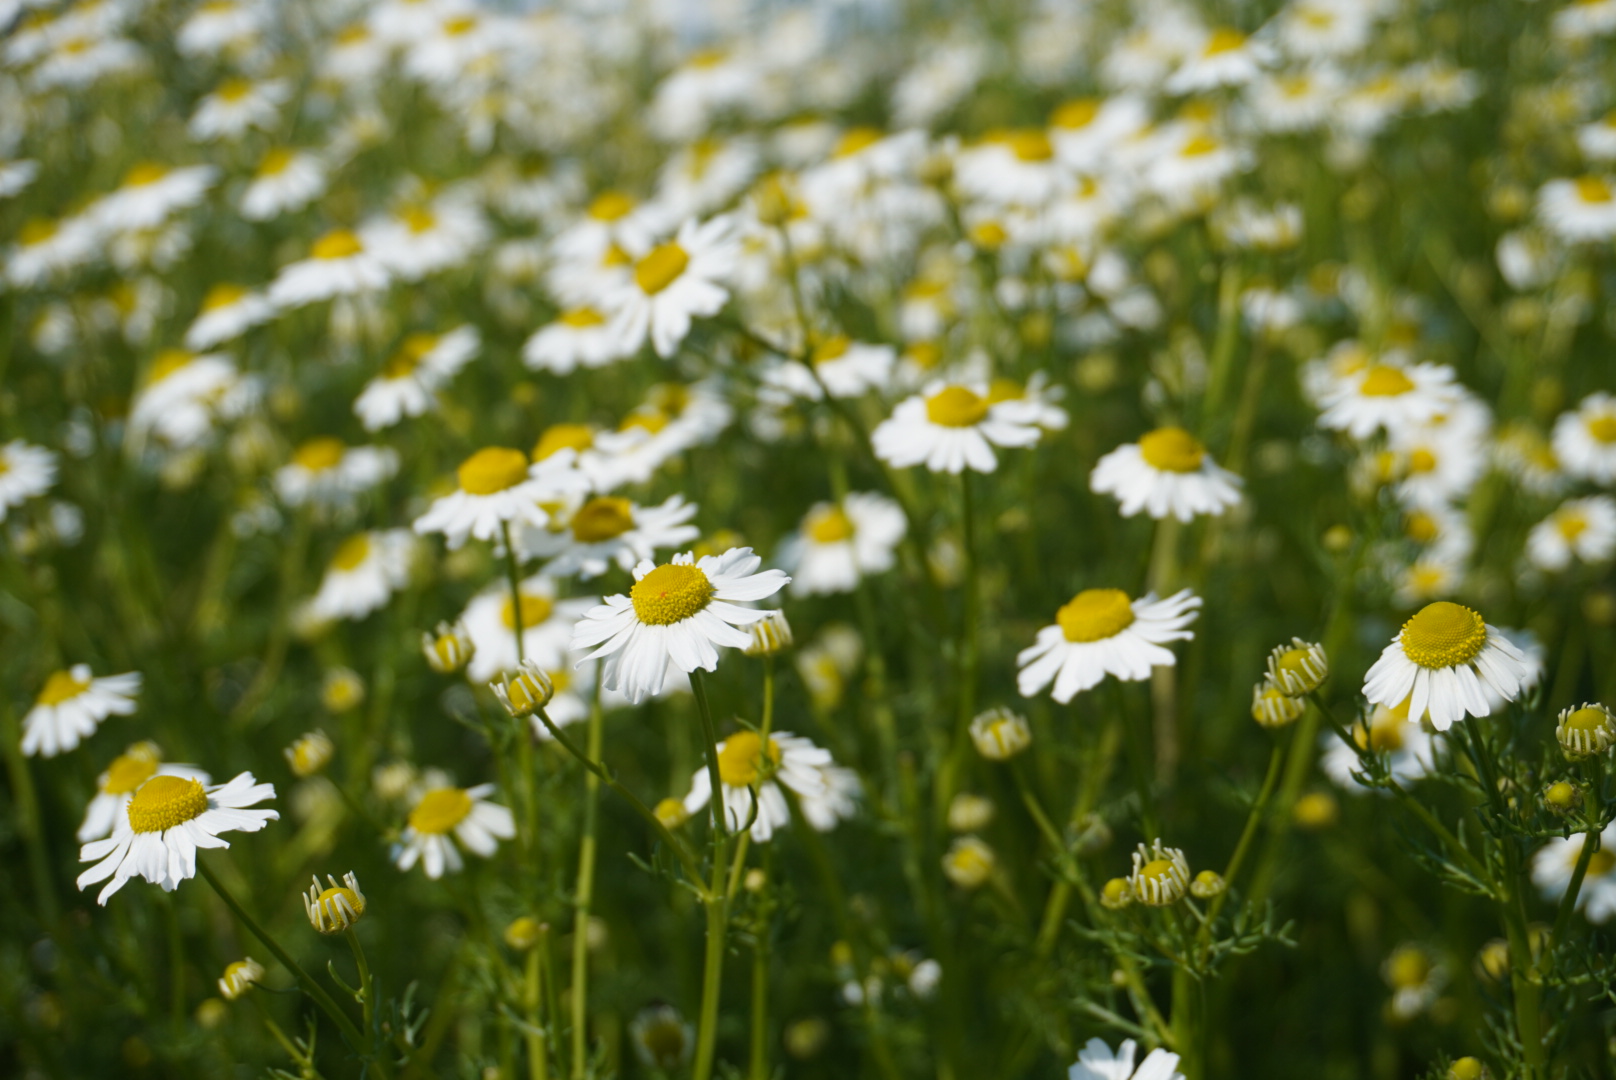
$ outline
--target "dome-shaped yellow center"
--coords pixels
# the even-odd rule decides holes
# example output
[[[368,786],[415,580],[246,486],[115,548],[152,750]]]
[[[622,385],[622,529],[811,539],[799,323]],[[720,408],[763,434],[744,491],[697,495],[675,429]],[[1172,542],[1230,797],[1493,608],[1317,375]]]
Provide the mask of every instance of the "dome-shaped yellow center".
[[[1430,449],[1422,447],[1410,452],[1408,459],[1408,469],[1411,474],[1426,474],[1434,471],[1438,463],[1435,453]]]
[[[545,622],[553,612],[553,601],[545,596],[526,593],[522,593],[520,597],[521,624],[525,632]],[[501,610],[501,620],[506,629],[513,631],[516,629],[516,607],[507,595]]]
[[[1604,710],[1593,706],[1588,706],[1576,710],[1569,714],[1563,722],[1564,726],[1572,730],[1588,732],[1594,732],[1605,728],[1609,722],[1609,716]]]
[[[634,526],[633,505],[627,498],[600,496],[587,501],[573,516],[570,525],[575,540],[581,543],[599,543],[617,538]]]
[[[265,153],[258,168],[258,176],[263,177],[277,176],[284,172],[293,162],[296,158],[296,151],[290,148],[282,147],[274,147]]]
[[[986,417],[991,404],[966,386],[950,385],[929,396],[925,401],[927,418],[932,423],[940,426],[964,428],[976,425]]]
[[[1611,202],[1616,195],[1612,190],[1611,185],[1601,178],[1594,176],[1582,176],[1577,179],[1576,184],[1579,199],[1585,203],[1600,204]]]
[[[1486,628],[1482,617],[1471,609],[1452,602],[1440,601],[1426,606],[1405,624],[1400,636],[1405,655],[1415,664],[1428,669],[1438,669],[1467,664],[1480,653],[1486,642]]]
[[[1242,48],[1248,38],[1242,32],[1228,28],[1218,28],[1209,38],[1203,50],[1202,55],[1208,57],[1215,56]]]
[[[758,734],[748,731],[742,731],[730,737],[718,752],[718,766],[721,782],[727,786],[736,787],[747,787],[757,782],[764,774],[763,741]],[[767,751],[772,768],[780,763],[782,753],[774,740],[770,738]]]
[[[569,327],[576,329],[585,329],[604,325],[606,321],[605,316],[593,308],[587,307],[581,307],[568,310],[560,315],[559,321]]]
[[[130,752],[118,757],[109,765],[101,790],[106,794],[121,795],[133,792],[154,775],[160,763],[154,754]]]
[[[333,556],[330,564],[333,569],[341,571],[351,571],[365,562],[371,551],[372,541],[370,533],[360,533],[346,539],[338,548]]]
[[[253,84],[248,80],[240,78],[233,78],[222,83],[216,93],[221,99],[232,102],[238,102],[247,97],[253,89]]]
[[[1423,511],[1412,511],[1405,518],[1405,533],[1409,539],[1421,544],[1429,544],[1440,536],[1440,527],[1436,519],[1430,514]]]
[[[1190,473],[1201,469],[1205,456],[1205,450],[1201,443],[1185,429],[1173,426],[1156,429],[1141,437],[1139,444],[1141,455],[1147,464],[1158,470],[1177,473]]]
[[[834,157],[848,157],[884,139],[884,134],[880,129],[872,127],[856,127],[845,132],[839,141],[834,153]]]
[[[77,697],[89,689],[91,684],[88,680],[82,681],[75,677],[70,671],[60,670],[52,673],[48,678],[37,699],[39,705],[53,706]]]
[[[443,788],[430,791],[423,795],[408,817],[408,825],[418,833],[432,835],[442,835],[451,831],[470,814],[473,806],[472,798],[463,790],[456,788]]]
[[[594,428],[587,424],[561,423],[547,427],[534,447],[533,461],[541,461],[563,449],[571,449],[581,452],[592,447],[594,439]]]
[[[1167,883],[1173,881],[1175,870],[1174,862],[1167,859],[1155,859],[1144,864],[1138,872],[1139,878],[1145,881],[1153,881]]]
[[[202,304],[202,311],[214,311],[235,304],[247,295],[249,290],[242,285],[230,283],[221,283],[211,287],[206,295]]]
[[[1573,543],[1588,529],[1589,525],[1586,517],[1579,511],[1573,509],[1561,511],[1555,515],[1555,523],[1558,530],[1566,542]]]
[[[592,202],[588,210],[589,216],[597,221],[608,222],[616,221],[624,217],[634,209],[635,203],[633,199],[624,193],[616,191],[608,191],[596,197]]]
[[[33,246],[44,243],[56,235],[60,227],[58,222],[44,219],[34,218],[26,222],[22,227],[19,233],[19,241],[25,247]]]
[[[707,607],[714,594],[714,587],[701,569],[693,564],[664,564],[650,571],[633,586],[630,593],[631,602],[641,622],[651,625],[669,625],[689,618]]]
[[[1051,160],[1055,153],[1046,132],[1038,129],[1021,129],[1007,134],[1005,141],[1018,160],[1025,162],[1039,162]]]
[[[1068,130],[1077,130],[1089,126],[1098,115],[1102,102],[1096,98],[1085,98],[1067,102],[1058,107],[1051,116],[1051,124],[1056,127]]]
[[[1311,661],[1311,654],[1308,649],[1296,648],[1285,651],[1276,663],[1278,670],[1310,679],[1314,677],[1315,669]]]
[[[149,162],[145,162],[134,165],[124,176],[123,187],[134,187],[145,186],[156,182],[168,175],[169,169],[165,165]]]
[[[1128,595],[1119,589],[1088,589],[1079,593],[1068,603],[1058,610],[1056,619],[1067,641],[1077,643],[1093,642],[1113,637],[1132,624],[1135,618]]]
[[[1359,388],[1361,395],[1368,397],[1389,397],[1402,395],[1415,389],[1415,384],[1404,371],[1396,367],[1382,364],[1377,364],[1370,367],[1363,375]]]
[[[398,216],[413,234],[419,234],[428,232],[437,226],[437,218],[429,208],[418,205],[409,205],[400,210]]]
[[[816,365],[822,364],[839,359],[845,355],[850,347],[851,341],[847,336],[838,334],[818,341],[813,347],[811,354],[811,361]]]
[[[153,385],[185,368],[196,358],[193,353],[177,349],[167,349],[160,352],[155,359],[146,377],[146,385]]]
[[[689,262],[689,255],[682,246],[675,242],[669,242],[656,247],[636,263],[634,272],[635,280],[640,289],[648,295],[656,295],[668,287],[683,274]]]
[[[462,463],[457,470],[459,485],[464,492],[475,495],[489,495],[515,487],[528,477],[528,459],[520,450],[501,447],[489,447],[478,451]]]
[[[1616,414],[1608,413],[1602,413],[1590,419],[1586,426],[1589,433],[1597,441],[1608,444],[1616,442]]]
[[[1424,985],[1431,973],[1431,962],[1423,951],[1416,948],[1403,948],[1396,951],[1387,963],[1387,979],[1395,988],[1404,989],[1416,988]]]
[[[853,523],[839,506],[825,506],[817,509],[810,513],[805,526],[804,531],[811,540],[819,544],[831,544],[849,540],[854,534],[855,529]]]
[[[341,440],[333,437],[319,437],[306,441],[297,448],[292,457],[293,464],[311,472],[320,472],[336,467],[341,461],[345,451],[345,446]]]
[[[316,901],[316,906],[324,910],[330,920],[340,926],[346,925],[349,918],[362,915],[365,909],[365,901],[358,893],[346,887],[339,886],[322,890]],[[347,913],[352,911],[352,917]]]
[[[425,357],[436,347],[439,338],[434,334],[414,333],[407,336],[396,351],[384,365],[382,373],[385,379],[398,379],[412,374],[419,366]]]
[[[160,832],[196,818],[208,810],[208,799],[202,784],[197,780],[165,775],[151,777],[136,791],[127,808],[128,819],[133,830],[138,833]]]
[[[1021,383],[1014,379],[1007,377],[996,377],[991,381],[987,400],[990,405],[1006,401],[1022,400],[1025,396],[1025,389]]]
[[[351,257],[363,252],[363,246],[357,235],[350,230],[338,229],[329,232],[318,239],[311,248],[311,254],[314,259],[329,261]]]

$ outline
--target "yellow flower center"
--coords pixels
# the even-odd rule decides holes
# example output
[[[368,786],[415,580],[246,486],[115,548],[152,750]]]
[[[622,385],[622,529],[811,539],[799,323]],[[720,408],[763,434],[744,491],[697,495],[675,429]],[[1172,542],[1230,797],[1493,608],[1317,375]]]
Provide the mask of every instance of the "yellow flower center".
[[[668,415],[657,410],[650,410],[637,412],[627,417],[620,426],[619,431],[626,431],[637,428],[655,434],[663,430],[672,419]]]
[[[656,247],[636,263],[634,272],[635,280],[640,289],[648,295],[656,295],[665,289],[681,276],[689,263],[689,255],[677,242],[669,242]]]
[[[1387,976],[1392,985],[1399,989],[1415,988],[1424,985],[1430,973],[1431,965],[1427,956],[1420,950],[1412,948],[1405,948],[1397,951],[1390,960],[1387,967]]]
[[[1203,133],[1196,135],[1187,141],[1180,152],[1182,156],[1188,158],[1204,156],[1217,150],[1220,146],[1219,142],[1212,136]]]
[[[1008,238],[1008,234],[1003,225],[996,221],[988,220],[977,224],[970,229],[971,240],[979,247],[986,249],[993,250],[1002,246]]]
[[[721,783],[731,787],[747,787],[757,782],[764,773],[763,749],[761,736],[749,731],[743,731],[730,737],[718,753],[718,766]],[[770,738],[767,752],[772,766],[778,766],[781,760],[781,752],[774,740]]]
[[[1576,181],[1577,192],[1580,199],[1586,203],[1601,204],[1611,202],[1614,196],[1610,185],[1601,178],[1592,176],[1581,176]]]
[[[1025,390],[1021,383],[1008,377],[997,377],[991,382],[987,399],[990,405],[1005,401],[1022,400],[1025,396]]]
[[[1608,720],[1607,714],[1601,709],[1591,706],[1578,709],[1571,713],[1564,722],[1564,726],[1572,730],[1587,732],[1595,732],[1603,729],[1607,726]]]
[[[974,426],[985,418],[990,408],[990,402],[965,386],[950,385],[927,398],[925,402],[927,417],[930,422],[940,426],[961,428]]]
[[[1428,544],[1436,539],[1440,534],[1440,527],[1433,515],[1420,511],[1414,511],[1407,516],[1405,522],[1405,532],[1408,537],[1418,543]]]
[[[1401,750],[1405,743],[1406,714],[1400,717],[1389,710],[1377,709],[1369,724],[1367,732],[1359,731],[1359,741],[1370,749],[1379,752],[1390,752]]]
[[[1139,444],[1141,455],[1147,464],[1158,470],[1177,473],[1191,473],[1200,469],[1205,457],[1205,450],[1198,440],[1183,428],[1169,426],[1154,430],[1141,437]]]
[[[206,295],[202,305],[202,311],[212,311],[233,305],[247,295],[249,290],[242,285],[225,283],[213,286]]]
[[[1036,129],[1023,129],[1006,134],[1005,142],[1019,160],[1025,162],[1038,162],[1051,160],[1055,153],[1046,132]]]
[[[1616,853],[1611,852],[1601,849],[1588,856],[1587,877],[1603,877],[1616,867]]]
[[[128,753],[115,759],[108,768],[102,791],[107,794],[120,795],[134,792],[147,780],[154,776],[159,765],[157,758],[153,755],[141,753]]]
[[[879,129],[871,127],[856,127],[846,132],[841,138],[834,152],[834,157],[845,157],[850,156],[884,139],[884,133]]]
[[[361,565],[369,556],[372,541],[369,533],[360,533],[345,540],[336,551],[331,561],[331,568],[341,571],[350,571]]]
[[[609,191],[600,195],[593,200],[588,210],[589,217],[599,221],[610,222],[619,220],[632,211],[635,205],[634,200],[625,194],[615,191]]]
[[[1175,866],[1172,861],[1165,859],[1156,859],[1144,864],[1137,874],[1142,880],[1169,883],[1173,880]]]
[[[473,806],[472,798],[463,790],[456,788],[443,788],[427,792],[411,812],[408,819],[408,825],[420,834],[439,835],[448,833],[469,815]]]
[[[327,233],[315,241],[311,249],[311,255],[314,259],[328,261],[347,258],[363,252],[363,246],[357,235],[350,230],[338,229]]]
[[[1596,416],[1588,421],[1586,426],[1589,433],[1596,440],[1603,443],[1616,443],[1616,414],[1607,413]]]
[[[545,596],[522,593],[520,599],[520,606],[521,621],[524,631],[538,626],[546,621],[552,613],[554,605],[552,600]],[[503,604],[501,615],[503,625],[509,630],[514,631],[516,627],[516,609],[508,595]]]
[[[168,173],[168,167],[155,163],[145,162],[134,166],[125,174],[123,187],[132,187],[145,186],[163,179]]]
[[[1560,512],[1556,517],[1556,525],[1564,540],[1573,544],[1590,526],[1584,514],[1574,510]]]
[[[600,496],[591,499],[576,512],[571,521],[571,529],[575,540],[581,543],[598,543],[617,538],[634,526],[633,504],[627,498]]]
[[[74,698],[88,690],[90,686],[90,681],[79,681],[70,671],[60,670],[52,673],[47,680],[37,699],[39,705],[53,706]]]
[[[410,205],[399,211],[398,218],[402,220],[412,233],[419,234],[427,232],[436,227],[437,221],[435,216],[429,209],[416,205]]]
[[[1212,34],[1203,51],[1203,56],[1210,57],[1239,49],[1246,43],[1246,36],[1238,31],[1227,28],[1220,28]]]
[[[1069,130],[1076,130],[1089,126],[1098,115],[1102,102],[1095,98],[1086,98],[1067,102],[1056,109],[1051,118],[1051,122],[1053,126]]]
[[[606,321],[605,317],[593,308],[583,307],[566,311],[559,317],[559,321],[570,328],[579,329],[586,329],[603,325]]]
[[[846,354],[851,344],[850,339],[844,335],[835,335],[821,341],[814,345],[811,355],[812,364],[818,365],[837,360]]]
[[[296,158],[296,152],[289,148],[273,148],[264,155],[258,170],[258,176],[265,177],[278,175],[284,172]]]
[[[478,22],[476,17],[467,15],[453,18],[444,21],[443,26],[444,33],[448,36],[460,36],[468,33],[476,27]]]
[[[22,245],[26,247],[42,244],[55,236],[59,229],[59,222],[35,218],[28,221],[22,226],[19,235],[19,239]]]
[[[416,333],[407,336],[398,349],[383,367],[383,377],[390,380],[403,378],[413,373],[425,357],[436,345],[438,340],[435,335]]]
[[[544,431],[534,448],[533,457],[534,461],[542,461],[558,451],[569,448],[581,452],[591,447],[594,440],[594,429],[588,424],[560,423],[551,426]]]
[[[147,377],[148,385],[157,383],[185,367],[194,359],[194,355],[183,350],[173,349],[165,349],[157,355]]]
[[[816,544],[831,544],[849,540],[854,534],[854,525],[840,507],[830,506],[817,509],[810,514],[804,530]]]
[[[1438,464],[1436,456],[1430,449],[1421,447],[1411,452],[1408,461],[1409,472],[1413,474],[1422,474],[1429,473],[1435,470]]]
[[[197,818],[208,809],[208,799],[202,784],[197,780],[163,775],[153,777],[137,790],[127,808],[128,819],[134,831],[140,833],[160,832]]]
[[[706,608],[715,593],[714,587],[701,569],[691,564],[664,564],[650,571],[631,588],[630,598],[640,622],[652,625],[670,625],[691,617]]]
[[[1289,650],[1282,654],[1276,665],[1278,670],[1296,675],[1308,679],[1313,678],[1313,668],[1309,661],[1311,655],[1309,650],[1297,648]]]
[[[1132,624],[1135,618],[1128,595],[1119,589],[1088,589],[1079,593],[1068,603],[1058,610],[1056,620],[1068,642],[1085,643],[1111,638]]]
[[[315,906],[340,920],[346,920],[346,913],[338,899],[345,900],[354,917],[362,915],[365,909],[365,901],[352,889],[340,886],[326,889],[320,893]]]
[[[467,493],[475,495],[488,495],[509,489],[521,483],[528,476],[528,460],[521,451],[502,447],[489,447],[478,451],[460,465],[457,474],[460,488]]]
[[[1389,397],[1402,395],[1415,389],[1415,383],[1400,369],[1389,365],[1377,364],[1368,369],[1360,384],[1360,393],[1367,397]]]
[[[305,442],[294,452],[292,460],[294,464],[312,472],[321,472],[337,466],[341,461],[345,451],[345,446],[341,440],[333,437],[318,437]]]
[[[1486,642],[1486,629],[1483,619],[1477,612],[1456,603],[1440,601],[1426,606],[1406,623],[1400,635],[1403,651],[1412,662],[1427,669],[1447,668],[1469,663],[1480,653]]]
[[[245,79],[236,78],[228,80],[221,85],[217,92],[218,96],[225,101],[234,102],[240,101],[248,96],[252,89],[252,83]]]

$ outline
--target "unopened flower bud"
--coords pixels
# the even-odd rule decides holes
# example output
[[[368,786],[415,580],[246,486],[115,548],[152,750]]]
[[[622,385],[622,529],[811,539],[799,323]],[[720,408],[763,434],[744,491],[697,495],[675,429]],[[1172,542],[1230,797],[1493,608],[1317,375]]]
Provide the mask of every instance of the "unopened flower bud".
[[[1110,910],[1120,910],[1131,905],[1134,900],[1132,889],[1128,879],[1119,877],[1108,880],[1101,889],[1099,896],[1100,904]]]
[[[1329,669],[1327,657],[1321,645],[1306,642],[1299,638],[1293,638],[1290,646],[1278,645],[1268,656],[1267,669],[1270,683],[1282,693],[1294,697],[1304,696],[1320,687],[1327,677]]]
[[[361,676],[350,668],[338,666],[327,671],[322,679],[321,696],[322,705],[331,713],[343,713],[356,708],[363,703],[365,696],[365,685]]]
[[[1582,795],[1576,786],[1566,781],[1560,781],[1549,785],[1544,791],[1542,797],[1545,808],[1551,812],[1560,815],[1568,814],[1582,804]]]
[[[434,632],[423,634],[422,643],[423,652],[429,666],[437,673],[446,675],[458,672],[470,661],[475,651],[475,647],[463,626],[458,623],[452,625],[441,621]]]
[[[1031,731],[1026,719],[1006,708],[998,707],[982,713],[970,723],[969,734],[976,748],[983,757],[991,761],[1005,761],[1026,750],[1032,743]]]
[[[1204,899],[1216,897],[1226,890],[1227,884],[1221,875],[1211,870],[1203,870],[1195,876],[1189,887],[1190,894],[1197,898]]]
[[[968,792],[963,792],[956,795],[950,803],[947,818],[949,828],[956,832],[968,833],[980,831],[990,824],[995,814],[995,806],[990,799]]]
[[[993,851],[985,842],[974,836],[965,836],[956,839],[943,859],[943,868],[945,875],[953,884],[966,889],[975,889],[987,882],[996,869],[996,857]]]
[[[1330,792],[1318,791],[1303,795],[1297,801],[1293,809],[1293,819],[1298,827],[1307,830],[1320,830],[1334,825],[1339,818],[1339,803]]]
[[[530,916],[520,916],[507,925],[502,936],[508,947],[518,952],[530,950],[538,941],[541,933],[541,927],[538,921]]]
[[[1286,694],[1269,681],[1265,680],[1254,686],[1251,715],[1260,726],[1270,729],[1278,729],[1287,726],[1297,720],[1305,710],[1305,701]]]
[[[1158,837],[1149,849],[1141,842],[1133,856],[1133,871],[1129,878],[1130,889],[1138,900],[1150,906],[1168,906],[1183,898],[1188,889],[1190,881],[1190,867],[1181,849],[1165,847]]]
[[[490,682],[489,686],[502,705],[513,718],[529,717],[548,704],[554,695],[554,683],[551,676],[530,659],[525,661],[513,672],[502,678]]]
[[[218,983],[219,992],[227,1001],[234,1001],[246,994],[251,987],[262,979],[266,970],[250,956],[228,965]]]
[[[1483,1080],[1487,1075],[1487,1071],[1483,1063],[1474,1057],[1467,1056],[1455,1060],[1449,1067],[1448,1076],[1449,1080]]]
[[[779,610],[769,612],[764,618],[752,624],[749,630],[751,641],[743,650],[745,655],[755,657],[776,655],[793,646],[793,638],[790,626],[783,612]]]
[[[1603,704],[1584,704],[1579,707],[1565,709],[1558,717],[1556,736],[1566,757],[1572,760],[1589,757],[1603,752],[1616,742],[1616,716]]]
[[[305,778],[321,772],[331,760],[334,752],[334,745],[331,739],[320,730],[304,734],[283,750],[292,773],[299,778]]]
[[[662,799],[656,806],[653,812],[656,817],[664,826],[670,830],[678,828],[689,820],[690,814],[680,800],[671,797]]]
[[[312,926],[322,934],[333,934],[341,932],[359,920],[366,908],[366,902],[353,873],[348,872],[340,886],[332,875],[328,875],[329,888],[321,890],[317,876],[304,898],[306,914]]]

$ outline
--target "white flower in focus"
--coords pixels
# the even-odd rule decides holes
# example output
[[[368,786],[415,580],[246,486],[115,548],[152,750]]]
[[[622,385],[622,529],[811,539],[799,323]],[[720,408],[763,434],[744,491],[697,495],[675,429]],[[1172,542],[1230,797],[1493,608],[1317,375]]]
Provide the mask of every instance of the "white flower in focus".
[[[1098,685],[1108,673],[1123,681],[1149,680],[1153,667],[1174,667],[1176,659],[1165,643],[1194,638],[1188,627],[1195,619],[1203,600],[1186,589],[1159,601],[1152,593],[1134,601],[1118,589],[1086,589],[1057,611],[1056,623],[1039,630],[1035,644],[1017,654],[1018,688],[1023,697],[1032,697],[1053,683],[1052,698],[1065,705],[1078,693]]]
[[[378,431],[400,422],[403,418],[423,415],[435,402],[437,393],[476,355],[482,343],[477,327],[466,325],[440,335],[417,333],[408,335],[377,375],[367,382],[354,404],[354,411],[367,431]]]
[[[1069,1070],[1069,1080],[1186,1080],[1177,1070],[1180,1056],[1161,1048],[1153,1049],[1135,1069],[1136,1042],[1131,1039],[1124,1040],[1114,1054],[1103,1040],[1092,1037],[1079,1054],[1078,1060]]]
[[[394,849],[394,863],[401,871],[408,871],[419,861],[429,879],[437,880],[446,872],[459,872],[464,865],[459,846],[486,859],[495,853],[498,839],[512,839],[516,834],[514,818],[509,808],[486,801],[496,788],[492,783],[464,789],[444,787],[426,791],[418,800],[408,816],[407,825]]]
[[[1365,675],[1364,693],[1370,703],[1395,708],[1407,705],[1408,716],[1429,717],[1436,730],[1445,731],[1465,715],[1486,716],[1494,711],[1484,687],[1490,686],[1504,702],[1516,699],[1526,674],[1525,658],[1520,650],[1472,609],[1445,600],[1429,604],[1411,618]]]
[[[87,806],[84,819],[75,836],[81,844],[106,837],[115,829],[135,791],[147,780],[156,775],[168,775],[198,780],[205,785],[211,782],[207,774],[191,766],[163,763],[157,746],[150,742],[140,742],[131,746],[121,755],[113,760],[97,780],[97,793]]]
[[[0,446],[0,522],[4,521],[9,510],[49,491],[56,481],[58,469],[56,453],[18,439]]]
[[[67,670],[57,670],[50,675],[32,707],[23,720],[22,752],[24,756],[40,755],[47,758],[76,748],[82,740],[93,734],[101,722],[113,715],[131,715],[136,709],[135,698],[141,687],[141,675],[136,672],[94,678],[88,665],[78,664]]]
[[[384,606],[395,592],[407,585],[415,553],[416,539],[407,529],[360,532],[346,539],[332,556],[318,589],[307,605],[307,613],[320,623],[343,619],[359,620]]]
[[[991,401],[991,388],[981,384],[967,385],[932,382],[922,394],[905,399],[872,433],[872,444],[877,456],[897,468],[923,464],[931,471],[958,474],[968,467],[980,473],[992,473],[999,463],[991,447],[1027,447],[1036,444],[1042,434],[1037,422],[1041,410],[1033,403],[1021,400]]]
[[[693,317],[716,315],[730,298],[725,283],[735,267],[739,252],[730,216],[719,216],[699,225],[693,218],[685,222],[673,240],[655,246],[635,261],[632,278],[604,299],[604,305],[612,314],[612,329],[620,354],[635,353],[649,338],[658,356],[669,359],[689,332]]]
[[[895,549],[907,532],[907,521],[898,503],[878,493],[852,492],[837,503],[821,502],[810,508],[798,530],[782,544],[777,561],[792,575],[793,596],[824,595],[851,592],[863,577],[888,570],[896,563]]]
[[[1601,831],[1599,848],[1591,855],[1577,900],[1577,909],[1582,910],[1590,922],[1600,924],[1607,923],[1616,912],[1616,822]],[[1531,871],[1532,879],[1546,900],[1557,901],[1565,894],[1586,840],[1583,833],[1573,833],[1570,837],[1551,839],[1533,855]]]
[[[460,547],[468,537],[486,541],[499,540],[503,526],[525,524],[543,529],[550,518],[542,504],[567,494],[587,491],[590,482],[575,469],[575,453],[565,449],[529,467],[527,456],[518,450],[500,447],[487,447],[467,458],[457,469],[458,490],[436,500],[412,525],[417,533],[442,532],[451,550]]]
[[[1564,571],[1575,560],[1588,564],[1604,562],[1616,551],[1616,501],[1609,496],[1600,495],[1567,501],[1531,529],[1527,539],[1527,553],[1533,564],[1547,571]]]
[[[755,842],[768,842],[776,831],[790,823],[791,809],[779,785],[792,790],[809,825],[819,832],[829,831],[840,821],[851,817],[862,789],[857,773],[835,764],[829,752],[808,740],[782,731],[769,736],[766,761],[762,737],[751,731],[740,731],[718,744],[718,770],[723,795],[724,817],[727,828],[737,831],[751,822],[750,835]],[[690,792],[682,802],[687,813],[694,815],[708,806],[711,794],[711,777],[705,765],[693,773]]]
[[[389,277],[386,269],[365,247],[359,236],[349,230],[337,229],[324,234],[311,247],[309,257],[283,266],[268,291],[269,300],[281,309],[294,308],[340,296],[348,296],[378,291],[388,286]]]

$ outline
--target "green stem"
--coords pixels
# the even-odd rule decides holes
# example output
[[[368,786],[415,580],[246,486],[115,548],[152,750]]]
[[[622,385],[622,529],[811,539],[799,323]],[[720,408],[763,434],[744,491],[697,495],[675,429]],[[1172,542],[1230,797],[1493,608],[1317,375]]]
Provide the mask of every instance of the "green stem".
[[[584,830],[580,846],[576,899],[571,998],[572,1032],[571,1036],[572,1078],[582,1080],[586,1070],[586,1042],[588,971],[588,930],[593,893],[597,845],[597,830],[600,776],[591,769],[586,775]],[[602,709],[597,688],[588,723],[588,757],[591,762],[598,762],[602,747]]]
[[[33,880],[37,914],[43,927],[55,927],[58,907],[41,825],[41,816],[37,794],[29,767],[20,750],[20,733],[14,709],[9,700],[0,706],[0,752],[4,752],[8,775],[11,780],[15,829],[22,834],[27,848],[30,874]]]
[[[749,1080],[768,1080],[767,1047],[768,940],[766,926],[759,926],[753,956],[751,994],[751,1035],[748,1076]]]
[[[360,979],[360,998],[363,1016],[364,1030],[367,1038],[372,1038],[375,1032],[374,1023],[375,990],[374,981],[368,962],[353,926],[350,924],[345,926],[343,932],[355,960]],[[376,1053],[378,1062],[383,1061],[383,1055]]]
[[[723,962],[725,957],[728,916],[724,879],[728,850],[728,833],[718,759],[716,731],[701,670],[690,672],[691,682],[702,726],[711,791],[709,800],[712,824],[711,880],[704,904],[706,915],[706,939],[701,999],[693,1080],[709,1080],[712,1074],[716,1041]]]
[[[1224,890],[1212,900],[1199,936],[1203,945],[1210,940],[1213,924],[1228,896],[1259,827],[1265,817],[1269,803],[1279,780],[1287,749],[1286,740],[1282,737],[1274,740],[1267,772],[1257,798],[1252,807],[1237,845],[1223,874]]]
[[[1080,822],[1092,809],[1106,785],[1121,741],[1121,724],[1118,716],[1113,715],[1107,721],[1090,764],[1089,773],[1074,804],[1069,820],[1074,825]],[[1061,924],[1070,901],[1073,887],[1070,880],[1064,878],[1056,883],[1047,900],[1034,950],[1041,959],[1049,957],[1059,935]]]
[[[548,1058],[540,1015],[541,990],[540,981],[540,958],[542,937],[541,942],[537,942],[529,950],[526,958],[523,1003],[527,1021],[527,1026],[524,1035],[527,1051],[530,1080],[548,1080]]]

